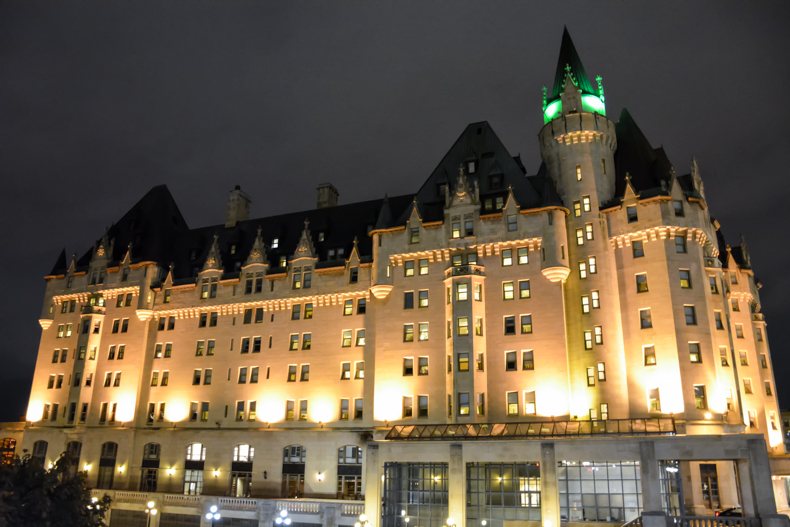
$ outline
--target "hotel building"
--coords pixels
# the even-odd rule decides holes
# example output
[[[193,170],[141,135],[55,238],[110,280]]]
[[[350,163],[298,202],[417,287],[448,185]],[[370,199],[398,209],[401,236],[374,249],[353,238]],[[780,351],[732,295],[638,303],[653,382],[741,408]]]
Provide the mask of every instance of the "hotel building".
[[[354,525],[363,513],[371,526],[506,526],[636,522],[663,526],[739,505],[752,524],[787,525],[786,476],[790,469],[785,453],[766,323],[746,244],[729,245],[709,207],[699,165],[677,172],[662,148],[653,148],[625,109],[616,120],[607,116],[602,78],[589,78],[566,31],[552,87],[544,91],[540,167],[531,175],[520,158],[510,154],[487,122],[468,124],[416,193],[342,205],[332,184],[319,186],[316,209],[251,219],[251,198],[238,187],[230,192],[224,224],[195,228],[188,226],[166,186],[153,187],[81,257],[60,256],[48,276],[40,321],[42,331],[22,445],[45,464],[63,454],[97,491],[112,495],[111,527],[210,525],[204,514],[214,504],[222,515],[219,525],[270,526],[283,510],[293,525]],[[147,501],[155,501],[158,515],[149,515]]]

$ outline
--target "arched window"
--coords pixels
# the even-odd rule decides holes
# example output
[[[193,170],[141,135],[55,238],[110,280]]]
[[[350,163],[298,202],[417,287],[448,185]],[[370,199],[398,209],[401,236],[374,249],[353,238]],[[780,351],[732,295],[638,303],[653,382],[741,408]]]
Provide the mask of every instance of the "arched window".
[[[304,482],[306,449],[301,445],[289,445],[283,449],[282,480],[282,496],[285,498],[295,498],[302,497],[304,493]]]
[[[183,486],[184,494],[191,495],[198,495],[202,493],[203,481],[203,474],[206,450],[205,446],[201,443],[192,443],[187,446],[185,463],[184,480]]]
[[[362,467],[363,449],[355,445],[346,445],[338,448],[337,485],[337,495],[338,499],[343,499],[358,500],[362,499]]]
[[[143,449],[143,457],[141,465],[142,468],[140,484],[140,491],[147,492],[156,492],[157,488],[158,472],[160,461],[160,444],[156,443],[146,443]]]
[[[118,449],[118,444],[113,442],[106,442],[102,444],[97,481],[97,488],[110,489],[112,488]]]
[[[32,449],[32,459],[33,459],[42,465],[44,465],[48,448],[48,442],[43,440],[39,440],[34,443]]]
[[[249,497],[251,493],[252,468],[254,455],[254,447],[248,444],[239,444],[234,447],[231,469],[230,495],[236,497]]]
[[[0,440],[0,464],[12,464],[14,459],[16,444],[16,439],[12,438],[4,438]]]

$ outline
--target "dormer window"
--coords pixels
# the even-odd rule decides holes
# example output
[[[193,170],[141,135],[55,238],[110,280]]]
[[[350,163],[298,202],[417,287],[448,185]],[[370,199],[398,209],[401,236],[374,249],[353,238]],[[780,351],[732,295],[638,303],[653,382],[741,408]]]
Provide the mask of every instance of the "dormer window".
[[[342,247],[337,249],[337,256],[338,258],[342,258],[344,255],[344,247],[343,249]]]
[[[358,283],[359,268],[357,267],[351,267],[349,270],[349,283]]]
[[[461,224],[460,217],[453,217],[451,224],[451,238],[456,239],[461,238]]]
[[[477,165],[477,161],[475,160],[471,160],[467,162],[467,172],[468,174],[472,174],[476,173]]]
[[[271,246],[272,249],[275,249],[279,247],[279,238],[276,237],[272,239]]]
[[[474,233],[474,224],[473,219],[470,214],[464,217],[464,236],[472,236]]]
[[[121,274],[121,282],[125,282],[128,280],[129,274],[130,271],[128,267],[124,267]]]
[[[504,198],[501,196],[499,196],[495,198],[495,210],[501,210],[504,206]]]
[[[229,251],[231,255],[235,255],[236,254],[236,250],[237,248],[236,244],[231,244],[230,249]]]
[[[279,267],[282,268],[286,267],[287,263],[287,258],[284,256],[280,256],[279,261]]]
[[[440,197],[442,197],[446,196],[448,187],[447,183],[441,183],[437,185],[437,192]]]
[[[493,174],[488,176],[489,190],[499,190],[503,188],[503,174]]]
[[[677,217],[683,217],[684,215],[684,209],[682,200],[673,200],[673,205],[674,215]]]
[[[207,278],[202,280],[200,298],[203,299],[212,298],[216,298],[217,293],[218,277],[214,277],[212,278]]]
[[[409,231],[409,243],[412,244],[419,243],[420,239],[420,231],[419,227],[411,227]]]

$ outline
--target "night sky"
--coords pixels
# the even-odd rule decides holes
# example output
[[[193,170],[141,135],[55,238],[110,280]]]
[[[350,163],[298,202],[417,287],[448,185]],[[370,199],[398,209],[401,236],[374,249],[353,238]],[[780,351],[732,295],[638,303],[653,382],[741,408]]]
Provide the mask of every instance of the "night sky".
[[[783,407],[790,407],[790,302],[790,236],[790,192],[788,162],[790,143],[790,7],[788,2],[587,2],[545,6],[554,2],[305,2],[195,1],[137,2],[0,0],[0,194],[2,295],[0,300],[2,420],[14,420],[24,413],[41,329],[38,324],[45,276],[62,248],[80,254],[152,186],[167,183],[191,227],[223,223],[226,194],[237,183],[253,197],[253,217],[313,208],[317,183],[330,180],[339,189],[341,203],[416,192],[467,123],[487,119],[513,155],[520,153],[530,174],[540,166],[537,135],[541,127],[541,87],[552,83],[563,25],[567,24],[589,75],[603,75],[609,116],[615,118],[626,106],[654,146],[664,146],[679,175],[688,172],[692,154],[698,157],[710,207],[732,243],[743,233],[763,287],[761,294]]]

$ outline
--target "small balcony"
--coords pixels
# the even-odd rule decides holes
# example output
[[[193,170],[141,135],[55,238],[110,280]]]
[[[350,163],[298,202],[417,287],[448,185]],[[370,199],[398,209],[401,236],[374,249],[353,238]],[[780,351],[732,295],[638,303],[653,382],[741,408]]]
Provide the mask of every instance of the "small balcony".
[[[485,276],[485,266],[474,264],[467,264],[465,265],[461,265],[448,267],[445,271],[445,278],[463,276],[477,275],[478,276]]]

